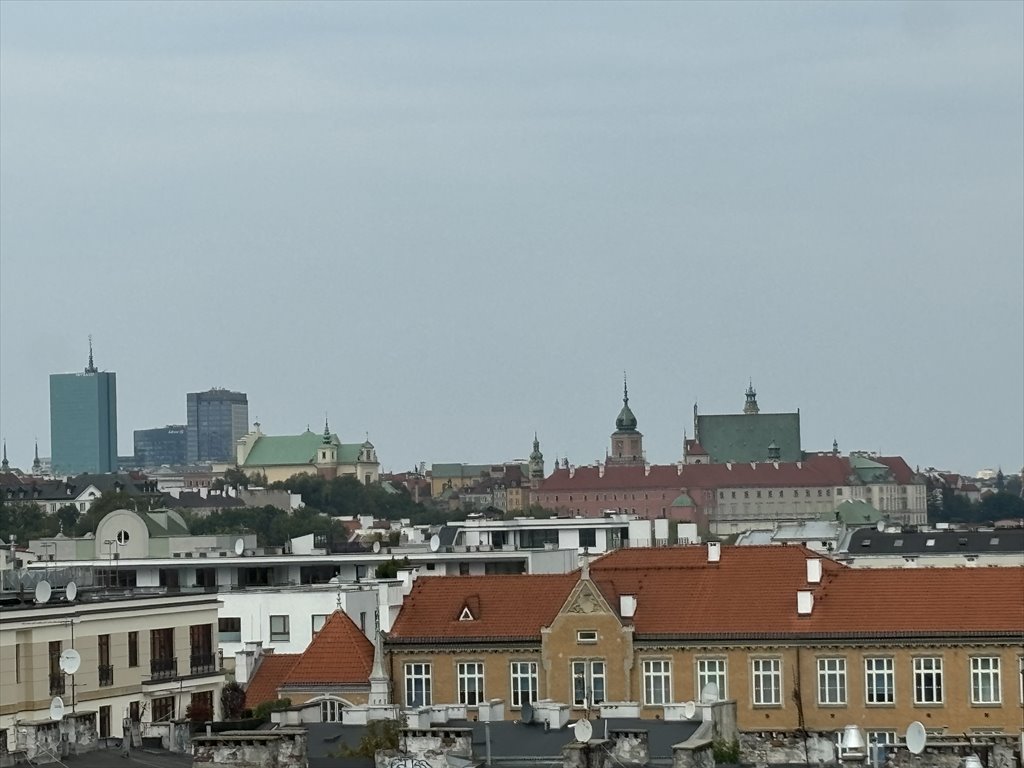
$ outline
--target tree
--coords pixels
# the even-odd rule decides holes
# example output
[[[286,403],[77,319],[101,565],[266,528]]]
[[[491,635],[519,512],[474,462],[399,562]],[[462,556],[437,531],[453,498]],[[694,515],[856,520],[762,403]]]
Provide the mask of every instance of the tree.
[[[396,560],[394,557],[379,566],[375,570],[376,578],[389,579],[393,579],[397,577],[399,570],[411,567],[411,563],[407,557],[404,557],[400,560]]]
[[[372,720],[367,723],[365,731],[358,745],[354,748],[344,744],[340,747],[338,757],[353,757],[360,756],[373,759],[378,751],[398,749],[400,742],[400,733],[403,726],[403,721],[391,719]]]
[[[224,720],[236,720],[241,718],[245,708],[245,692],[243,687],[236,681],[230,681],[223,686],[221,694],[221,700],[222,716]]]

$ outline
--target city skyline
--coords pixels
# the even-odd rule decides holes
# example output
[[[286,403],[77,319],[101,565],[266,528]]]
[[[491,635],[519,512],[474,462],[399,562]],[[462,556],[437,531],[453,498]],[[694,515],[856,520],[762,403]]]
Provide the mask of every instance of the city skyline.
[[[372,439],[384,468],[403,471],[419,461],[487,462],[528,455],[535,430],[549,464],[557,454],[581,464],[603,458],[620,404],[621,372],[629,371],[631,403],[651,462],[675,461],[696,400],[702,413],[736,413],[752,378],[764,412],[800,412],[805,447],[875,450],[965,474],[996,466],[1015,473],[1024,463],[1024,216],[1024,6],[1018,3],[626,4],[387,3],[29,3],[8,0],[0,5],[0,424],[12,465],[30,465],[34,437],[49,454],[46,379],[52,372],[78,369],[90,331],[103,367],[118,374],[119,443],[132,446],[132,430],[185,422],[180,395],[217,386],[244,392],[268,435],[320,428],[325,410],[342,440]]]

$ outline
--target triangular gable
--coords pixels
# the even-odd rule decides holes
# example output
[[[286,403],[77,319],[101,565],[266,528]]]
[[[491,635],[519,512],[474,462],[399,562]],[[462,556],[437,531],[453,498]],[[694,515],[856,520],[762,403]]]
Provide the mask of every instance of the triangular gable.
[[[615,615],[605,598],[593,582],[588,579],[581,578],[568,597],[559,613],[564,614],[598,614],[603,613]]]

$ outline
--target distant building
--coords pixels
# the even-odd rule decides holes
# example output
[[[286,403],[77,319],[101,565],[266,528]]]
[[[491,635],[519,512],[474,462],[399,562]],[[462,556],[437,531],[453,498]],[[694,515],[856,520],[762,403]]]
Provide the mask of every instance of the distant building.
[[[742,414],[701,415],[694,404],[693,438],[684,441],[684,462],[688,464],[773,461],[796,462],[803,459],[800,432],[800,412],[761,414],[757,401],[757,394],[751,382],[745,394],[746,400]]]
[[[168,426],[134,431],[134,462],[137,466],[144,467],[174,466],[181,465],[186,462],[187,451],[186,426],[182,425],[166,425]]]
[[[245,393],[215,388],[207,391],[187,394],[186,459],[188,463],[217,462],[231,462],[235,459],[235,443],[247,433],[249,421],[247,397]]]
[[[89,362],[82,373],[54,374],[50,375],[50,411],[52,471],[54,475],[71,475],[85,472],[94,473],[116,472],[118,468],[117,439],[116,374],[112,372],[101,372],[95,366],[90,342]]]
[[[342,443],[325,422],[324,434],[318,435],[309,430],[299,435],[269,436],[262,433],[257,422],[252,430],[237,442],[235,458],[238,468],[250,475],[263,474],[270,483],[286,480],[296,474],[313,474],[329,479],[351,475],[366,485],[379,480],[379,463],[374,446],[368,439],[361,443]]]

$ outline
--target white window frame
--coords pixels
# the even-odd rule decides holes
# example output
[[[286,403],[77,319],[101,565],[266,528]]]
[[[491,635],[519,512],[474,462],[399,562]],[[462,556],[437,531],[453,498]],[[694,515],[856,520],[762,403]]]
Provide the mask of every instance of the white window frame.
[[[269,620],[269,634],[271,642],[290,642],[290,616],[286,614],[284,615],[270,615]],[[275,631],[275,620],[278,620],[279,627]]]
[[[728,663],[726,658],[722,657],[697,658],[697,685],[696,698],[700,701],[701,694],[708,683],[715,683],[719,690],[719,700],[726,700],[728,696],[728,678],[727,673]]]
[[[516,709],[521,708],[524,702],[525,693],[525,703],[531,704],[539,698],[539,672],[538,661],[511,661],[510,666],[510,683],[511,687],[510,706]]]
[[[918,706],[928,706],[944,704],[943,658],[939,656],[922,656],[913,658],[914,704]]]
[[[778,657],[756,657],[751,659],[751,671],[752,701],[754,706],[761,707],[782,707],[782,660]]]
[[[845,657],[819,657],[817,661],[817,677],[818,705],[823,706],[845,706],[847,702],[847,674]]]
[[[432,666],[430,662],[407,662],[404,666],[405,698],[407,707],[430,706],[432,702],[431,693]]]
[[[339,723],[343,722],[343,715],[344,703],[339,699],[332,697],[328,697],[319,700],[321,721],[323,723]]]
[[[1002,701],[1001,692],[1001,659],[997,656],[971,656],[970,661],[971,689],[971,704],[976,705],[1001,705]],[[985,695],[985,684],[986,680],[988,684],[988,696]]]
[[[671,660],[665,659],[649,659],[643,661],[644,699],[644,705],[662,705],[672,702]]]
[[[604,659],[575,659],[570,662],[570,668],[573,691],[573,707],[578,708],[592,708],[606,700],[606,674],[607,668]],[[582,697],[578,680],[583,680]]]
[[[327,614],[311,614],[311,631],[313,635],[319,632],[326,623],[328,616]]]
[[[895,704],[895,663],[892,657],[871,656],[864,659],[865,679],[865,704],[871,706],[890,706]],[[882,692],[882,698],[877,697],[878,692]],[[881,687],[877,684],[881,682]]]
[[[596,644],[598,641],[598,634],[596,630],[577,630],[577,644]]]
[[[868,746],[874,744],[890,746],[894,746],[898,743],[896,730],[890,730],[882,729],[880,730],[870,730],[866,731],[866,737]]]
[[[484,663],[475,661],[457,662],[458,703],[468,706],[477,706],[484,700]]]

